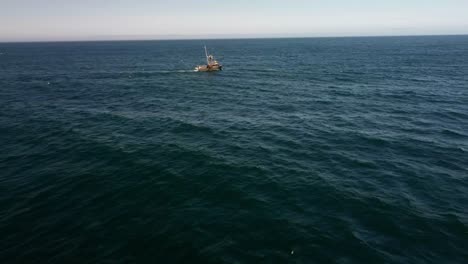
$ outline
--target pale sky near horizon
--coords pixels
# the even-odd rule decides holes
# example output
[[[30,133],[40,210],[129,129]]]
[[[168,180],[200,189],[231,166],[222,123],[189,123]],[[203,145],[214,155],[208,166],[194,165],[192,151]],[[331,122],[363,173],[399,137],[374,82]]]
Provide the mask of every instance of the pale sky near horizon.
[[[386,35],[468,34],[468,0],[385,0],[330,0],[326,1],[314,0],[237,0],[233,1],[211,0],[189,1],[185,0],[28,0],[0,0],[0,41],[86,40],[117,39],[194,38],[228,37],[311,36],[361,36]]]

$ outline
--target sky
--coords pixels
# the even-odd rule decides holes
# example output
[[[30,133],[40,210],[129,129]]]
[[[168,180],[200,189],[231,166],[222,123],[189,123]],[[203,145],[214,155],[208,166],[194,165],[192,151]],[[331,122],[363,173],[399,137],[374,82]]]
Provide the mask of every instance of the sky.
[[[51,41],[92,40],[143,39],[274,37],[366,36],[468,34],[468,0],[306,0],[127,0],[0,0],[0,41]]]

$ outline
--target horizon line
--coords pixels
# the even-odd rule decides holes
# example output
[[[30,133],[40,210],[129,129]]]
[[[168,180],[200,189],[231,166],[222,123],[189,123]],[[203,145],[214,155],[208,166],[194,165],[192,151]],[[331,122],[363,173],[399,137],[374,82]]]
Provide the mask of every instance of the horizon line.
[[[134,39],[131,39],[132,35],[118,35],[113,37],[117,38],[122,37],[121,39],[111,39],[112,36],[103,37],[102,39],[68,39],[59,40],[61,39],[53,40],[18,40],[6,41],[0,40],[0,44],[31,43],[50,43],[95,42],[112,42],[143,41],[184,41],[207,40],[227,40],[272,39],[292,39],[327,38],[360,38],[373,37],[377,38],[394,37],[425,37],[448,36],[468,36],[468,33],[457,33],[453,34],[412,34],[390,35],[346,35],[315,36],[303,36],[299,35],[295,36],[289,36],[286,34],[277,34],[271,35],[265,34],[263,35],[249,36],[249,34],[239,34],[231,36],[225,36],[222,34],[214,34],[203,37],[196,35],[155,35],[153,36],[149,35],[146,37],[138,35],[133,35]]]

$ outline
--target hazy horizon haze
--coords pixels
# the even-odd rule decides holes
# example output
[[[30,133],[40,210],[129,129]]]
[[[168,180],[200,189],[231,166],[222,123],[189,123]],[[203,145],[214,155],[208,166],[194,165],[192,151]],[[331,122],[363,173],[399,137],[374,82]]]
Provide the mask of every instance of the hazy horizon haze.
[[[196,38],[281,37],[366,36],[419,35],[447,35],[468,33],[468,18],[465,14],[468,9],[468,2],[459,0],[437,1],[424,1],[418,0],[407,2],[399,0],[390,2],[363,0],[359,1],[315,1],[295,0],[286,2],[277,0],[269,1],[251,1],[241,0],[234,2],[224,2],[209,0],[195,2],[183,0],[176,0],[171,2],[142,0],[134,2],[128,0],[110,1],[106,0],[98,2],[88,0],[78,1],[66,0],[62,1],[52,0],[33,1],[29,0],[0,0],[0,42],[31,41],[110,40]]]

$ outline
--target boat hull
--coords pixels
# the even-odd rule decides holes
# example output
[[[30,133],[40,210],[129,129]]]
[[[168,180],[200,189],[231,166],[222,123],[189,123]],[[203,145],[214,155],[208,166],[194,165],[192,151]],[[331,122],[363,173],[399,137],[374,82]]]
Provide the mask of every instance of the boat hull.
[[[205,65],[200,65],[196,67],[195,66],[195,71],[201,72],[205,72],[220,71],[222,70],[222,66],[220,65],[213,65],[209,66]]]

